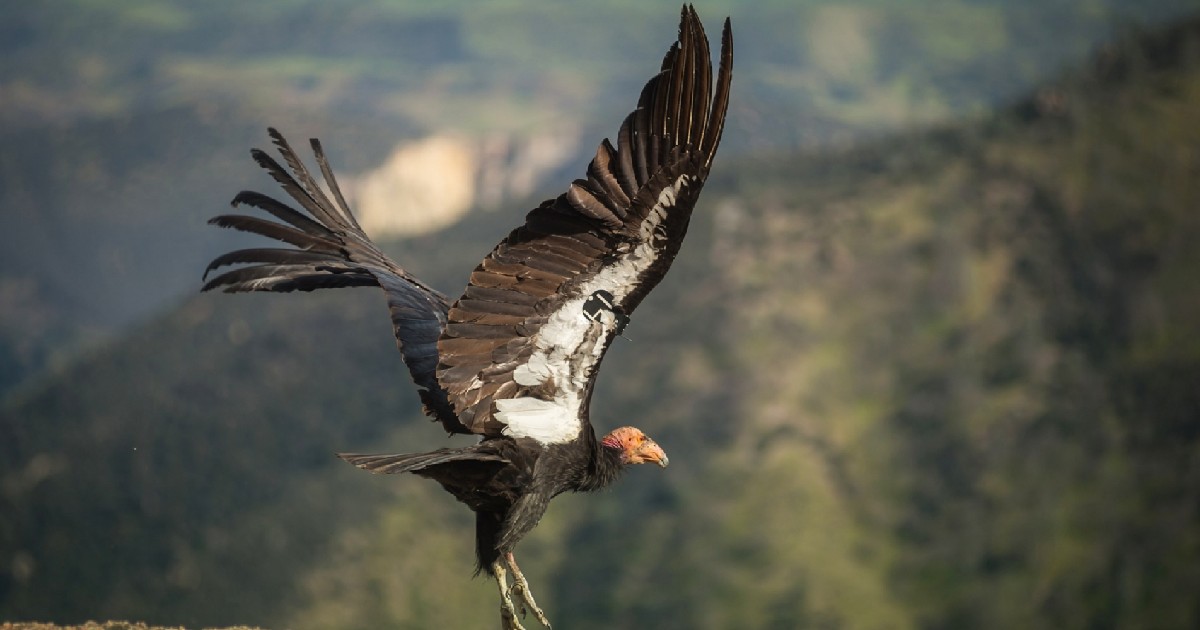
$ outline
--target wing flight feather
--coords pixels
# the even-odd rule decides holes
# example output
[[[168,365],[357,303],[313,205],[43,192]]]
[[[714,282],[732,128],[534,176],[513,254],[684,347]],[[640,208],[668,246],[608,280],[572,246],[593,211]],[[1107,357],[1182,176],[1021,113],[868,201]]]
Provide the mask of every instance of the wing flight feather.
[[[280,292],[376,285],[385,291],[399,348],[428,413],[450,432],[531,438],[546,444],[571,441],[588,428],[587,407],[599,363],[635,308],[667,272],[682,243],[696,199],[706,179],[721,136],[729,100],[732,66],[732,37],[728,18],[724,24],[715,91],[707,37],[693,7],[683,6],[678,37],[617,132],[615,146],[604,138],[583,178],[572,182],[565,193],[538,206],[476,267],[462,296],[454,304],[388,258],[365,234],[348,205],[318,140],[310,144],[325,183],[321,186],[283,136],[273,129],[268,132],[286,167],[261,149],[250,153],[300,208],[261,193],[243,190],[231,205],[259,208],[274,219],[238,214],[217,215],[209,223],[266,236],[295,248],[251,248],[230,252],[213,260],[205,271],[205,290]],[[363,460],[357,464],[389,471],[399,462]],[[208,279],[209,274],[232,264],[233,268]]]
[[[362,230],[346,202],[318,140],[310,141],[329,194],[324,191],[282,135],[273,128],[268,131],[288,169],[262,150],[252,149],[252,156],[305,212],[259,192],[243,191],[233,198],[232,206],[246,205],[266,211],[278,221],[240,214],[221,215],[210,220],[210,224],[259,234],[291,245],[297,248],[257,248],[237,250],[215,258],[206,269],[204,291],[220,288],[227,292],[265,291],[282,292],[371,285],[381,287],[385,292],[399,349],[420,394],[426,412],[452,433],[470,433],[459,421],[436,377],[438,362],[438,341],[445,324],[450,300],[412,276],[383,253]],[[209,274],[228,265],[242,265],[208,279]]]
[[[565,193],[528,213],[525,223],[507,236],[474,271],[464,295],[451,306],[439,344],[438,380],[464,427],[486,436],[532,437],[547,444],[574,440],[587,422],[586,407],[600,359],[635,307],[663,277],[679,249],[695,203],[717,149],[728,104],[732,65],[732,40],[729,21],[725,20],[715,97],[707,36],[692,6],[683,7],[678,40],[668,51],[658,72],[643,88],[636,109],[626,117],[618,132],[616,148],[605,138],[587,169],[587,178],[574,181]]]

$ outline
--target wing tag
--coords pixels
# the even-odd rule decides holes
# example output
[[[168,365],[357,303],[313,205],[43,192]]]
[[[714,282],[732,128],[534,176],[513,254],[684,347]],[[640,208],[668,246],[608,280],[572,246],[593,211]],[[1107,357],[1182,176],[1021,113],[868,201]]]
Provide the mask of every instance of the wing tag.
[[[590,321],[604,325],[602,314],[606,311],[613,315],[616,325],[616,331],[619,336],[628,323],[629,317],[616,307],[614,296],[606,290],[597,290],[582,304],[583,315]]]

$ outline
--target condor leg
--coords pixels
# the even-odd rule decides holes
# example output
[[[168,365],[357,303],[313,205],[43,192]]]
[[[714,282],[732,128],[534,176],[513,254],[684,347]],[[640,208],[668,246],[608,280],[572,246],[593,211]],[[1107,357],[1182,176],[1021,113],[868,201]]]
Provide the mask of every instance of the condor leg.
[[[501,603],[501,614],[502,630],[526,630],[518,620],[516,609],[510,596],[511,590],[506,576],[507,571],[502,563],[498,560],[491,565],[491,570],[498,584]]]
[[[503,556],[513,575],[513,582],[512,589],[518,593],[523,601],[534,614],[540,623],[548,629],[551,628],[551,624],[542,610],[537,604],[530,589],[528,582],[518,566],[512,552],[508,552]]]

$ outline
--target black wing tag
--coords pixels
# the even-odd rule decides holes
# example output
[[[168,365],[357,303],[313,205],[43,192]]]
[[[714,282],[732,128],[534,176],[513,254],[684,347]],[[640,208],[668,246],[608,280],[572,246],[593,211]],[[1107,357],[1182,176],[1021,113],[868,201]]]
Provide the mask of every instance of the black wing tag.
[[[585,317],[591,321],[603,325],[602,312],[607,311],[613,315],[616,325],[616,332],[619,336],[629,322],[629,317],[616,307],[614,297],[611,293],[605,290],[599,290],[592,293],[590,297],[585,301],[582,307]]]

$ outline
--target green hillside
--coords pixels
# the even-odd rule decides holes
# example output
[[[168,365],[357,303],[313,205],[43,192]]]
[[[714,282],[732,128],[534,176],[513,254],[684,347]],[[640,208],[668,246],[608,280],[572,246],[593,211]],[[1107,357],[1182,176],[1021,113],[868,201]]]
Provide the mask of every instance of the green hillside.
[[[322,135],[341,173],[354,174],[378,166],[393,146],[429,134],[452,132],[493,140],[568,128],[592,139],[611,133],[662,54],[676,23],[676,5],[612,0],[577,2],[417,2],[402,0],[295,0],[268,2],[162,0],[10,2],[0,23],[0,252],[0,398],[22,390],[182,298],[195,285],[194,269],[230,240],[197,227],[247,178],[246,149],[269,123],[293,135]],[[711,27],[727,14],[733,18],[737,42],[737,92],[726,133],[724,155],[791,152],[979,114],[1038,85],[1115,33],[1162,23],[1194,8],[1193,0],[929,0],[897,2],[824,0],[715,0],[697,8]],[[555,175],[538,184],[554,191],[565,177]],[[585,156],[562,166],[574,174]]]
[[[1200,619],[1200,372],[1200,249],[1200,19],[1106,47],[1089,65],[994,115],[824,154],[719,158],[682,255],[605,362],[592,418],[603,427],[636,421],[672,455],[669,470],[634,470],[615,489],[596,496],[562,496],[519,551],[540,602],[562,628],[1193,628]],[[306,295],[196,297],[3,405],[0,427],[0,618],[71,622],[110,617],[186,626],[250,624],[276,628],[485,627],[497,622],[494,587],[471,575],[471,515],[430,482],[366,475],[331,458],[335,450],[416,450],[448,442],[422,417],[392,342],[382,298],[370,290]],[[444,234],[391,244],[389,251],[415,273],[452,292],[486,250],[524,211],[482,213]]]

